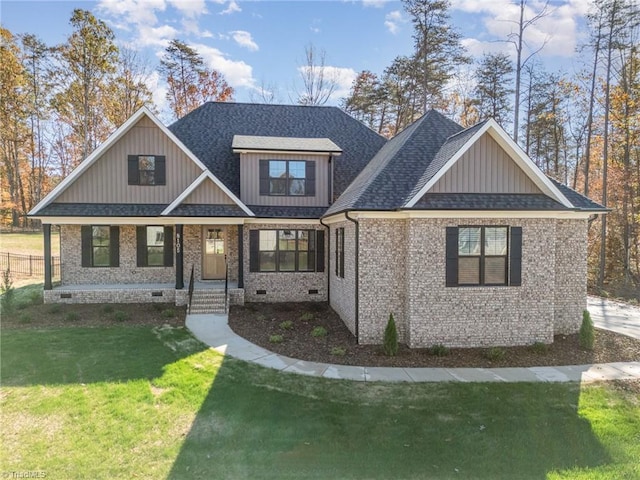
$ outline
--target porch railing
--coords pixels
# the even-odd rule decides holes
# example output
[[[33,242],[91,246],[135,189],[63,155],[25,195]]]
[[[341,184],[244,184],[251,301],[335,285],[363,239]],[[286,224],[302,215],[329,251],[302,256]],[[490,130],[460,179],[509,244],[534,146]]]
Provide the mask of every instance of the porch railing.
[[[192,299],[194,288],[194,266],[192,263],[192,265],[189,282],[188,295],[188,312],[190,315],[192,303]]]
[[[225,313],[229,312],[228,311],[228,267],[227,258],[225,254]]]

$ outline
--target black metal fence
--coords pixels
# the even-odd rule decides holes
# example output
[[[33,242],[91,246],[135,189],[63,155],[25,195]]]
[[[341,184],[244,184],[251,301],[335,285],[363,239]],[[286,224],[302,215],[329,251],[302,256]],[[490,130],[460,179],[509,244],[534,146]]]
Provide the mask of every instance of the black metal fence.
[[[7,269],[13,274],[23,276],[44,276],[44,256],[38,256],[0,252],[0,271],[6,271]],[[56,256],[52,256],[51,260],[52,274],[52,279],[60,278],[60,257]]]

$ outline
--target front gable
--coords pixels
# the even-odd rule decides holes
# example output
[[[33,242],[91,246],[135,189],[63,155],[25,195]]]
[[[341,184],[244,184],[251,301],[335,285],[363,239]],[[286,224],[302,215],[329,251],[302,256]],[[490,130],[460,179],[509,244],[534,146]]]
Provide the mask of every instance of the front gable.
[[[553,183],[535,164],[526,154],[492,118],[483,123],[470,128],[456,135],[464,135],[466,131],[472,133],[460,147],[449,149],[450,138],[441,148],[432,164],[437,164],[436,169],[427,177],[419,190],[411,196],[404,206],[406,208],[415,208],[417,203],[427,194],[436,193],[454,193],[465,194],[482,193],[505,194],[528,194],[545,195],[565,208],[574,209],[573,205]],[[433,190],[437,185],[438,191]]]
[[[196,179],[203,170],[189,158],[181,148],[147,117],[143,116],[123,135],[91,164],[55,201],[65,203],[97,203],[168,204]],[[147,156],[155,158],[156,180],[160,177],[160,168],[163,168],[164,184],[146,185],[131,179],[130,164],[136,172],[139,156]]]
[[[518,194],[538,194],[543,193],[529,177],[494,139],[488,133],[484,133],[460,158],[431,188],[427,193],[455,193]]]

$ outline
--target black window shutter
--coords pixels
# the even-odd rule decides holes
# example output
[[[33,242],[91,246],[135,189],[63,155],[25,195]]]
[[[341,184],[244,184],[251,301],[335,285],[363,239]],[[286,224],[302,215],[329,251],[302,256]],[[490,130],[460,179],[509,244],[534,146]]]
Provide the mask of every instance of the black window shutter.
[[[259,190],[260,195],[270,195],[269,168],[269,160],[259,160]]]
[[[315,183],[316,183],[315,174],[315,161],[306,161],[306,187],[305,196],[315,196],[316,192]]]
[[[140,181],[139,176],[139,172],[138,155],[128,155],[128,185],[139,185]]]
[[[250,230],[249,234],[250,262],[250,272],[258,272],[260,263],[259,260],[259,230]]]
[[[92,267],[92,227],[89,225],[83,225],[81,228],[81,263],[82,267]]]
[[[174,246],[173,237],[173,228],[170,226],[164,226],[164,267],[173,267],[173,244]]]
[[[336,228],[335,233],[335,241],[334,245],[335,251],[335,274],[338,278],[339,276],[339,228]]]
[[[119,226],[110,226],[110,236],[109,240],[110,250],[110,267],[119,267]]]
[[[166,185],[166,156],[155,156],[155,164],[154,181],[156,185]]]
[[[325,272],[325,248],[324,243],[325,232],[322,230],[316,230],[316,272]]]
[[[146,234],[146,230],[147,230],[145,226],[137,226],[136,229],[137,251],[137,267],[146,267],[148,263],[147,256]]]
[[[457,286],[458,282],[458,227],[446,227],[446,286]]]
[[[344,273],[345,251],[345,247],[344,243],[345,241],[345,237],[344,233],[345,231],[344,227],[342,227],[338,230],[340,230],[340,244],[341,248],[340,253],[340,265],[339,274],[340,278],[344,278]]]
[[[522,252],[522,227],[511,227],[510,262],[510,280],[509,285],[514,286],[521,286],[521,274]]]

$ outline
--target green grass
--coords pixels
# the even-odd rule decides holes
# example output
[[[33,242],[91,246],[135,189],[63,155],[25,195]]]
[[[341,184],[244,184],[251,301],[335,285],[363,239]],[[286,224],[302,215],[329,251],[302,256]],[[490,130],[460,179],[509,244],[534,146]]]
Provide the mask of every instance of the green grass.
[[[0,233],[0,251],[17,254],[43,256],[44,252],[44,242],[42,232],[8,233]],[[52,232],[51,237],[51,241],[52,255],[58,256],[60,248],[59,234],[56,232]]]
[[[225,357],[201,345],[182,328],[121,326],[97,328],[18,329],[2,331],[1,376],[2,434],[0,438],[0,462],[3,471],[47,471],[47,478],[131,478],[133,472],[139,478],[216,478],[233,479],[364,478],[587,479],[636,478],[640,477],[640,404],[636,394],[618,389],[612,384],[582,386],[575,384],[393,384],[338,381],[284,373]]]

